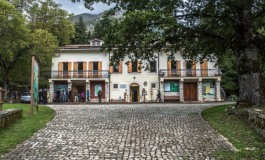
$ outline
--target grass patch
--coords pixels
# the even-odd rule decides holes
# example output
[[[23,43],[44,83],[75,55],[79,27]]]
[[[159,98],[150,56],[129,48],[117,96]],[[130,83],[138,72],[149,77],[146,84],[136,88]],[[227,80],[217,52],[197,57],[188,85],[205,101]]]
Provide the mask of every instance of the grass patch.
[[[17,103],[19,104],[4,104],[3,106],[3,110],[5,110],[11,108],[19,108],[23,109],[22,118],[9,126],[5,128],[0,129],[0,156],[7,152],[18,144],[30,138],[34,133],[43,128],[46,126],[46,123],[53,119],[54,115],[54,110],[50,108],[43,106],[39,106],[39,111],[37,114],[34,107],[34,114],[32,115],[28,114],[30,113],[30,104],[21,104]]]
[[[204,110],[202,113],[202,117],[218,132],[227,138],[228,138],[229,142],[231,142],[238,151],[239,152],[223,151],[218,151],[216,154],[218,158],[225,159],[241,160],[242,159],[253,159],[257,160],[265,158],[265,139],[255,131],[252,127],[248,125],[248,123],[244,121],[244,119],[236,115],[229,115],[229,116],[224,114],[224,110],[230,105],[221,105],[223,106],[218,106]]]

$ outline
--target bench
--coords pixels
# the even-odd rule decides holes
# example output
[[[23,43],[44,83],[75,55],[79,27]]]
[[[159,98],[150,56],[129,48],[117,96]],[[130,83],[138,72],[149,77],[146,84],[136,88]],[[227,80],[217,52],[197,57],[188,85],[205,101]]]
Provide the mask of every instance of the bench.
[[[124,100],[122,99],[111,99],[111,102],[117,103],[120,102],[124,102]]]
[[[178,96],[164,96],[164,102],[167,101],[180,101],[180,97]]]

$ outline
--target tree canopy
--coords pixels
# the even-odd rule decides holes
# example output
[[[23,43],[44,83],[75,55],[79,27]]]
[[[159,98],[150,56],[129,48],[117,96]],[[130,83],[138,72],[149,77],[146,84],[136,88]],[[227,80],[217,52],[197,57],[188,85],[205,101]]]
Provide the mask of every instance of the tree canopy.
[[[26,14],[28,16],[27,19],[23,13],[25,11],[23,3],[18,3],[18,1],[8,1],[0,0],[0,22],[1,20],[0,29],[1,42],[0,51],[0,70],[1,80],[3,84],[6,91],[8,91],[10,80],[13,82],[23,81],[24,82],[29,82],[30,76],[30,72],[28,72],[31,63],[30,58],[33,53],[37,55],[41,61],[42,69],[46,67],[50,68],[52,55],[53,55],[55,50],[58,46],[59,42],[63,43],[62,44],[70,42],[71,33],[67,33],[64,31],[68,29],[61,29],[62,26],[65,27],[60,21],[67,21],[66,16],[66,12],[63,12],[63,15],[55,13],[52,20],[52,16],[46,17],[53,22],[46,26],[44,22],[45,20],[45,16],[34,16],[41,13],[32,12],[32,8],[35,8],[36,12],[40,9],[35,7],[38,4],[31,0],[28,0],[31,5],[25,7],[27,11],[31,11]],[[47,15],[47,10],[43,10],[42,15]],[[47,3],[53,3],[49,0],[48,0]],[[5,99],[7,95],[7,92],[5,92]],[[34,20],[33,21],[34,17],[39,17]],[[70,22],[66,22],[66,24],[70,24]],[[59,9],[59,13],[61,13]]]
[[[209,59],[218,58],[219,62],[227,52],[232,52],[235,57],[238,76],[239,90],[239,94],[238,105],[242,106],[247,105],[260,105],[263,101],[264,97],[260,85],[261,59],[264,54],[264,35],[259,31],[264,27],[265,5],[265,1],[259,0],[186,0],[169,0],[167,1],[157,0],[85,0],[85,6],[90,8],[94,2],[115,3],[115,7],[111,11],[124,10],[125,12],[121,19],[112,25],[111,30],[105,38],[105,42],[103,48],[114,53],[112,60],[117,61],[124,58],[124,56],[134,57],[143,60],[147,60],[154,57],[154,51],[158,51],[165,49],[174,53],[180,50],[183,58],[199,61],[205,58]]]

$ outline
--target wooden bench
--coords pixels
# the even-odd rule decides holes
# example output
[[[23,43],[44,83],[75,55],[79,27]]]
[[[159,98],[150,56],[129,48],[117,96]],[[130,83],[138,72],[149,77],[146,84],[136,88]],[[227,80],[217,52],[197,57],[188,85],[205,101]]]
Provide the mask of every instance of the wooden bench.
[[[120,102],[124,102],[124,100],[122,99],[111,99],[111,102],[117,103]]]
[[[164,102],[167,101],[180,101],[180,97],[178,96],[164,96]]]

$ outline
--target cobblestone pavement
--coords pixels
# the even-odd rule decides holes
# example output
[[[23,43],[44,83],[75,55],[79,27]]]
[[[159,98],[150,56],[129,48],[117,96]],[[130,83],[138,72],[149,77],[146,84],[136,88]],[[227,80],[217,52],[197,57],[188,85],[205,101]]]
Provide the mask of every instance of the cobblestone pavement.
[[[120,104],[115,105],[52,105],[51,107],[56,110],[57,114],[55,118],[48,124],[46,128],[40,131],[30,139],[19,145],[13,150],[1,158],[6,159],[26,159],[30,160],[39,159],[47,159],[51,160],[62,159],[120,159],[162,159],[215,159],[211,154],[218,150],[232,150],[233,148],[222,136],[218,134],[201,118],[200,114],[203,109],[213,106],[215,104]]]

